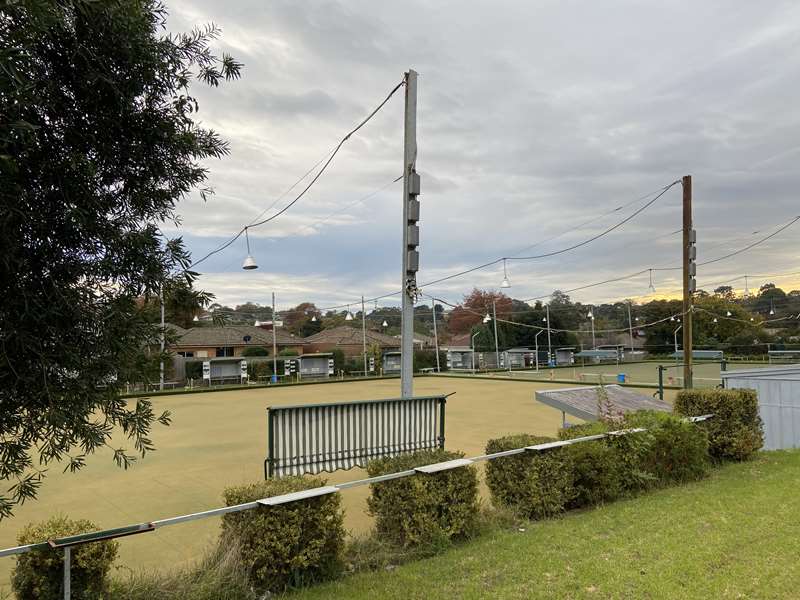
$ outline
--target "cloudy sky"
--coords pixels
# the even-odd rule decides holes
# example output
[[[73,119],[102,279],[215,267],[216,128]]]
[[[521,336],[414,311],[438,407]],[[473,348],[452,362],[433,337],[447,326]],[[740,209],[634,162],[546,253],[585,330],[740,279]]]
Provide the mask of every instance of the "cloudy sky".
[[[800,5],[796,2],[709,1],[503,2],[302,2],[277,0],[169,0],[170,30],[177,32],[213,21],[224,31],[216,47],[245,63],[242,79],[212,91],[196,85],[203,122],[230,140],[231,156],[208,164],[216,195],[206,203],[194,197],[181,204],[182,234],[197,258],[220,244],[260,214],[269,215],[286,205],[300,188],[284,193],[385,97],[410,67],[419,72],[418,167],[422,178],[421,283],[503,256],[538,254],[569,247],[606,229],[641,207],[655,192],[686,174],[692,174],[699,260],[712,259],[753,243],[800,213]],[[393,292],[400,286],[401,183],[391,183],[402,171],[403,95],[398,92],[372,121],[347,143],[308,195],[278,219],[251,232],[252,252],[261,268],[243,272],[244,238],[202,264],[201,285],[225,303],[266,302],[274,290],[281,309],[309,299],[324,307]],[[602,239],[552,258],[508,262],[512,297],[527,299],[646,269],[680,265],[681,199],[679,184],[636,218]],[[799,272],[797,243],[800,224],[739,256],[698,268],[700,287],[752,273],[751,288],[765,281],[757,275]],[[501,265],[423,289],[428,293],[456,301],[474,286],[497,288],[503,276]],[[585,303],[648,295],[648,274],[571,294]],[[677,293],[679,271],[654,272],[656,296]],[[800,277],[769,278],[789,288],[797,287]],[[730,282],[741,291],[743,279]]]

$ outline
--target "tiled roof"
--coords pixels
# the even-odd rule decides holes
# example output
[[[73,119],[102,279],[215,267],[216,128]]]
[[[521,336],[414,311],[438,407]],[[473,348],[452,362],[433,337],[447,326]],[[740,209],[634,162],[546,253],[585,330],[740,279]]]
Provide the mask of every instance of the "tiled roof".
[[[362,330],[351,327],[343,326],[333,328],[324,330],[308,337],[304,340],[306,344],[358,345],[362,345]],[[382,347],[399,347],[400,343],[399,340],[391,336],[376,331],[366,330],[366,339],[367,345],[371,345],[376,344]]]
[[[229,346],[270,346],[272,342],[272,332],[253,326],[227,326],[223,327],[197,327],[187,330],[181,335],[176,344],[180,346],[216,347]],[[276,330],[276,345],[303,345],[303,338],[295,337],[281,330]],[[247,336],[251,337],[248,342],[243,339]]]

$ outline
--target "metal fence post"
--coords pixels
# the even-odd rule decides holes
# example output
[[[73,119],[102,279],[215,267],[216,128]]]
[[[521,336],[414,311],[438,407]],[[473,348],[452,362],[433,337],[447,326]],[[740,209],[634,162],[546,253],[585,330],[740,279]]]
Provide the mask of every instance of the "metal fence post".
[[[658,394],[660,400],[664,400],[664,395],[663,374],[664,368],[662,365],[658,365]]]
[[[267,457],[265,461],[265,480],[272,478],[273,472],[273,460],[275,455],[273,445],[274,436],[272,415],[268,407],[267,411],[268,429],[268,440]]]
[[[446,397],[440,398],[439,412],[440,410],[440,425],[439,442],[440,448],[444,449],[445,445],[445,411]]]
[[[71,547],[67,545],[64,549],[63,572],[63,596],[64,600],[71,600]]]

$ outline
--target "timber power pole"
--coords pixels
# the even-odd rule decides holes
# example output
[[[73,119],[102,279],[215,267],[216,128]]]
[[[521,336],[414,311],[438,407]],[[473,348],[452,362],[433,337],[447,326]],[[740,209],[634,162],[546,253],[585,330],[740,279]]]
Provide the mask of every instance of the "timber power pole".
[[[691,389],[693,385],[693,347],[692,343],[693,307],[693,294],[696,289],[696,233],[693,228],[692,217],[692,175],[687,175],[682,178],[683,201],[683,318],[684,389]]]
[[[414,305],[418,292],[415,277],[419,267],[419,254],[417,250],[419,243],[419,230],[417,223],[419,219],[420,205],[417,197],[420,193],[420,178],[416,171],[417,146],[416,134],[417,90],[417,72],[410,69],[405,75],[404,161],[403,166],[403,222],[402,245],[402,295],[401,308],[402,312],[401,333],[401,397],[408,398],[413,396],[413,365]]]

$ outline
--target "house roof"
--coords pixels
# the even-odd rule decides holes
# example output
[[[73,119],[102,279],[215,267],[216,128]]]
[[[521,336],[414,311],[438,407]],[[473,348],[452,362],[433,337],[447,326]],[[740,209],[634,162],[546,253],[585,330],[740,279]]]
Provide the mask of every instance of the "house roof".
[[[185,331],[176,342],[177,346],[221,347],[226,346],[270,346],[272,342],[272,332],[253,326],[226,326],[224,327],[196,327]],[[303,339],[295,337],[281,330],[276,330],[276,343],[281,346],[292,345],[303,345]],[[249,341],[244,340],[249,336]]]
[[[304,343],[309,344],[357,345],[362,345],[362,330],[351,327],[343,326],[323,330],[304,339]],[[367,345],[372,345],[376,344],[382,347],[398,347],[400,343],[396,338],[376,331],[366,330],[366,339]]]
[[[454,348],[460,347],[469,348],[471,345],[471,336],[469,332],[464,334],[456,335],[452,336],[446,344],[442,344],[443,347]]]

